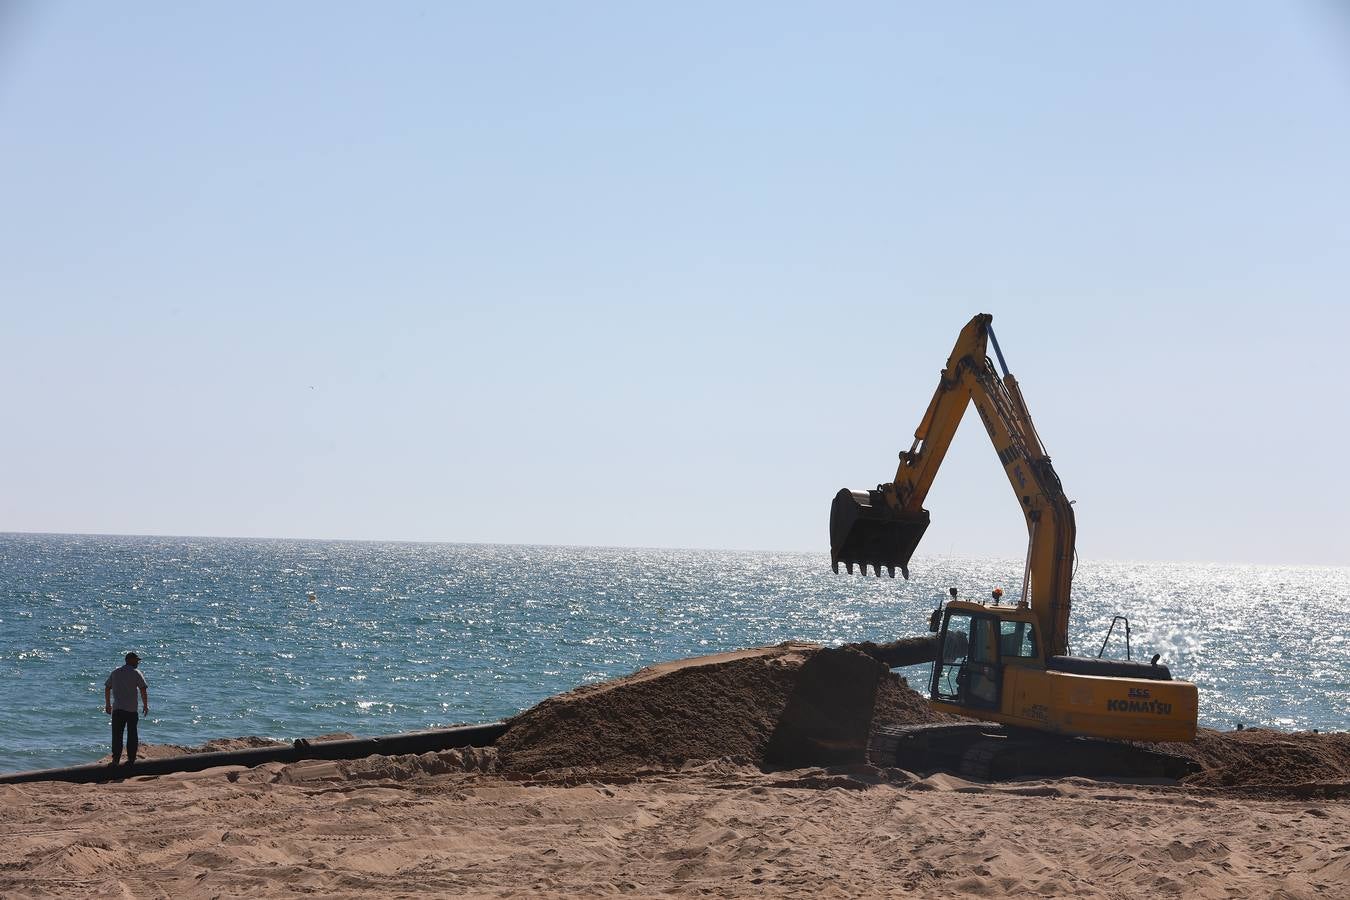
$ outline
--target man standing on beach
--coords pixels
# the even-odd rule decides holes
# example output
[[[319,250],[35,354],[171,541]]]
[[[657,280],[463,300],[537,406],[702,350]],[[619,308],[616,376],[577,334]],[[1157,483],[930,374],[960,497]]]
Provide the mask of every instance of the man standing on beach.
[[[134,651],[125,655],[125,665],[114,670],[105,683],[105,711],[112,716],[112,766],[119,766],[123,747],[123,732],[125,728],[128,765],[135,763],[138,746],[138,720],[136,696],[139,691],[143,712],[148,715],[148,698],[147,683],[137,668],[140,658]]]

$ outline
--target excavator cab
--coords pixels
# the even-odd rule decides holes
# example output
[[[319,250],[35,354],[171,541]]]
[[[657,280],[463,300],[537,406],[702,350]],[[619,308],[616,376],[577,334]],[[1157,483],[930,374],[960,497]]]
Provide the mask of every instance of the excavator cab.
[[[1005,664],[1039,663],[1034,624],[1025,610],[976,609],[967,604],[958,604],[958,608],[942,610],[942,622],[938,645],[941,649],[933,668],[931,694],[932,700],[974,709],[997,710],[1001,707]]]
[[[954,599],[943,606],[930,683],[930,701],[939,710],[1014,726],[1063,734],[1146,741],[1190,741],[1195,738],[1197,691],[1194,684],[1173,680],[1166,665],[1113,659],[1048,656],[1032,607],[1021,602],[1013,606]]]
[[[854,491],[846,488],[840,490],[832,502],[830,517],[830,531],[832,567],[836,574],[842,561],[851,575],[856,564],[865,576],[870,565],[878,577],[883,567],[893,578],[898,567],[904,578],[909,579],[908,562],[931,521],[927,510],[920,509],[917,513],[897,511],[887,504],[880,490]]]

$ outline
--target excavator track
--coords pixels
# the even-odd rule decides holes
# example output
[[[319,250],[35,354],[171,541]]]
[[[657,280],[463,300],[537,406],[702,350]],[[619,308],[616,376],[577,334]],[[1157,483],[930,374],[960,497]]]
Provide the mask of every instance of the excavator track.
[[[1180,778],[1196,770],[1194,763],[1184,757],[1124,742],[1058,735],[1013,728],[994,723],[961,722],[875,728],[869,741],[868,761],[878,767],[896,767],[918,772],[944,771],[977,780],[1005,780],[1023,777],[1071,777]]]

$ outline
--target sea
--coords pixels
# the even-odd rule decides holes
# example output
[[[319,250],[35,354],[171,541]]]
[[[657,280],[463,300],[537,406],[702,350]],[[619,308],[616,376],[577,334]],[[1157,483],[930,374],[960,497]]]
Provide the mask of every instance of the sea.
[[[558,693],[667,660],[795,640],[831,645],[868,640],[880,642],[925,633],[930,612],[953,586],[965,597],[984,597],[997,585],[1013,603],[1021,593],[1022,561],[915,556],[909,580],[832,574],[828,554],[615,548],[0,533],[0,772],[93,762],[108,751],[108,719],[103,710],[103,681],[129,650],[140,654],[152,710],[141,722],[142,742],[189,744],[250,734],[286,740],[334,732],[374,735],[502,719]],[[1199,685],[1201,725],[1222,729],[1254,725],[1293,730],[1350,730],[1350,569],[1081,560],[1074,582],[1071,635],[1074,654],[1126,658],[1123,622],[1102,646],[1115,615],[1128,617],[1130,657],[1147,660],[1156,652],[1175,674]],[[916,688],[927,683],[928,665],[900,670]]]

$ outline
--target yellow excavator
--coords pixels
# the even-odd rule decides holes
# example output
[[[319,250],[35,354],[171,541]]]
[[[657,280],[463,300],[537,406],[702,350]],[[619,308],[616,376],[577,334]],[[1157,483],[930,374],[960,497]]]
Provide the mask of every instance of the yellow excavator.
[[[974,405],[1025,516],[1029,539],[1021,597],[1005,604],[999,589],[986,600],[961,599],[952,587],[949,600],[934,610],[928,628],[938,635],[929,689],[931,706],[947,713],[1011,726],[1014,732],[1143,742],[1192,741],[1196,732],[1198,699],[1196,685],[1174,679],[1156,654],[1150,662],[1068,656],[1071,584],[1075,560],[1075,516],[1033,423],[1018,383],[1009,372],[987,314],[976,315],[961,332],[909,450],[902,453],[894,479],[869,491],[840,490],[833,501],[830,519],[831,557],[834,570],[895,574],[896,567],[908,579],[910,559],[931,520],[922,505],[968,405]],[[1033,757],[1044,748],[1022,743],[1023,756]],[[1002,377],[986,353],[990,343],[997,357]]]

